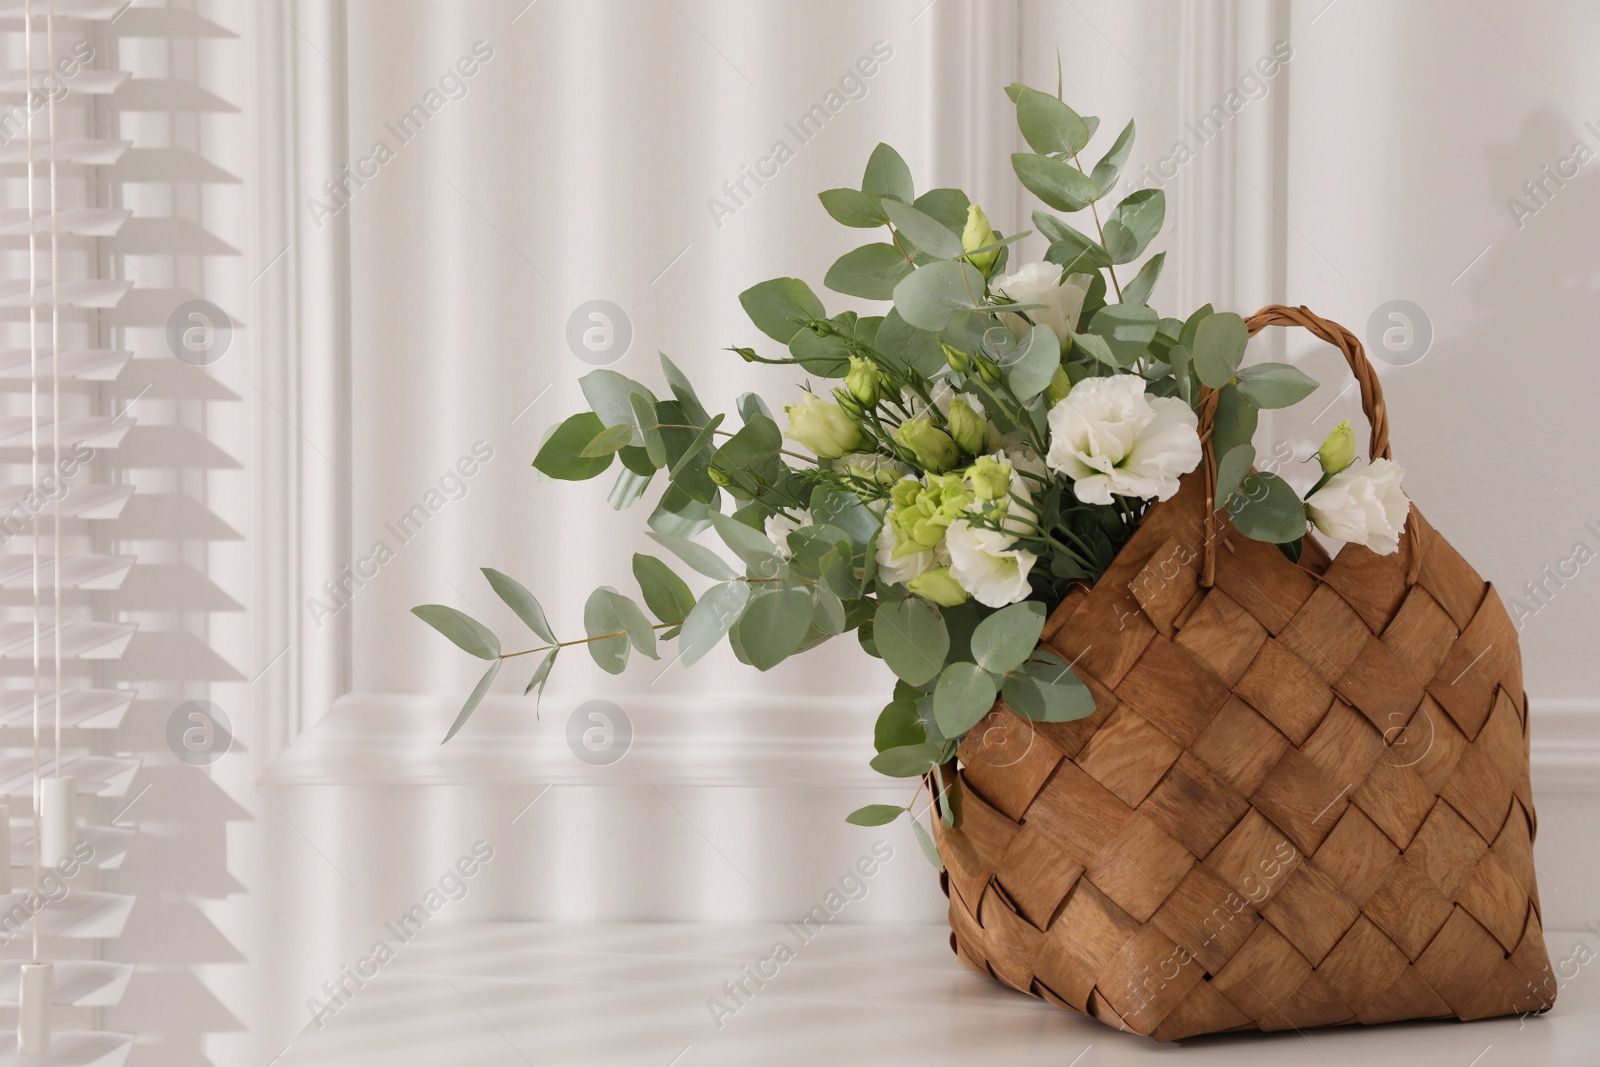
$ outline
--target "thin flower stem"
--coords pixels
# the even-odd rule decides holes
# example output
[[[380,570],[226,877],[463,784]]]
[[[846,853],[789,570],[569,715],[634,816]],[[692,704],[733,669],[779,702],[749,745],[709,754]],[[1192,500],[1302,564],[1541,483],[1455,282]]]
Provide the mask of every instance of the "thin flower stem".
[[[1093,218],[1095,222],[1101,246],[1104,250],[1105,244],[1104,233],[1098,213],[1097,201],[1091,201],[1090,205]],[[1122,292],[1115,273],[1114,265],[1108,264],[1107,269],[1119,302],[1123,301]],[[1070,158],[1081,174],[1087,176],[1078,160],[1076,153],[1073,153]]]
[[[1049,543],[1057,549],[1066,553],[1086,569],[1093,570],[1093,565],[1078,552],[1069,546],[1053,536],[1048,536]]]
[[[678,429],[699,431],[705,428],[688,424],[662,424],[658,423],[655,429]],[[815,464],[819,461],[813,457],[780,448],[778,452],[783,455],[789,456],[806,462]],[[729,437],[735,436],[737,432],[725,431],[718,429],[713,431],[714,435]]]
[[[597,635],[583,639],[556,643],[511,653],[501,653],[498,658],[506,659],[577,645],[618,637],[628,636],[627,630],[605,634]],[[666,629],[683,625],[683,620],[676,622],[655,624],[650,627],[654,630]]]

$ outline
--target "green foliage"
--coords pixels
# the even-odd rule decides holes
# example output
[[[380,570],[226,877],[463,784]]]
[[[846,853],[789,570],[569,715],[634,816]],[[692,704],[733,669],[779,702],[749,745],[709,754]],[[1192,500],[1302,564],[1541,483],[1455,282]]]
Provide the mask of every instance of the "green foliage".
[[[489,690],[500,670],[504,660],[495,658],[473,690],[447,732],[441,743],[448,742],[465,724]]]
[[[1071,163],[1053,157],[1024,153],[1017,153],[1012,156],[1013,169],[1023,186],[1052,208],[1069,212],[1079,211],[1097,199],[1099,192],[1092,180]]]
[[[939,607],[921,598],[908,597],[894,602],[880,604],[873,618],[873,635],[880,655],[899,678],[911,685],[922,685],[938,676],[949,648],[949,636]]]
[[[1190,347],[1196,372],[1202,383],[1214,389],[1219,389],[1231,382],[1234,372],[1238,369],[1248,343],[1248,331],[1241,317],[1232,313],[1218,313],[1206,317],[1197,324],[1193,343]]]
[[[538,636],[549,643],[554,644],[556,639],[539,602],[527,589],[514,579],[492,568],[483,568],[482,571],[494,591],[513,611],[524,624]]]
[[[1004,357],[1002,368],[1005,383],[1018,400],[1026,402],[1041,394],[1049,384],[1060,365],[1059,344],[1053,332],[1047,326],[1037,325]]]
[[[880,753],[871,760],[871,767],[887,776],[904,778],[919,777],[929,771],[940,758],[943,750],[941,745],[932,743],[922,743],[888,749]]]
[[[922,744],[927,740],[917,709],[917,693],[910,689],[902,696],[898,685],[895,699],[884,708],[877,719],[874,730],[874,742],[876,750],[881,753],[889,749]]]
[[[1319,387],[1317,382],[1293,366],[1280,363],[1265,363],[1241,369],[1237,374],[1237,387],[1242,397],[1259,409],[1287,408],[1311,395]]]
[[[843,225],[860,228],[874,228],[888,222],[880,199],[855,189],[841,188],[823,191],[819,198],[828,214]]]
[[[739,618],[750,600],[750,586],[743,581],[729,580],[713,586],[703,594],[685,621],[679,641],[680,659],[687,667],[697,661],[728,633]]]
[[[1055,97],[1024,86],[1016,97],[1018,123],[1024,137],[1035,152],[1044,155],[1056,153],[1073,156],[1088,143],[1090,132],[1085,122],[1073,109]]]
[[[659,621],[665,624],[681,624],[694,606],[695,598],[687,584],[662,561],[654,556],[636,553],[633,558],[633,572],[647,606]]]
[[[990,710],[998,693],[998,686],[991,674],[975,664],[963,662],[955,662],[947,665],[939,675],[934,694],[934,713],[941,732],[945,737],[961,737]]]
[[[1132,280],[1124,285],[1122,297],[1125,304],[1147,304],[1163,267],[1166,253],[1162,252],[1151,257],[1141,268]]]
[[[1104,339],[1112,357],[1112,364],[1120,368],[1130,368],[1145,355],[1156,335],[1158,316],[1154,310],[1139,304],[1122,303],[1107,305],[1096,313],[1087,331]]]
[[[752,665],[764,671],[781,662],[796,651],[811,624],[814,608],[811,594],[802,586],[782,585],[760,589],[751,596],[738,624],[742,643]]]
[[[1007,675],[1002,687],[1002,695],[1007,705],[1020,714],[1037,721],[1054,722],[1070,721],[1088,716],[1094,712],[1094,695],[1058,655],[1046,648],[1040,648],[1017,670]]]
[[[1105,248],[1114,262],[1119,264],[1130,262],[1143,253],[1158,232],[1165,219],[1165,193],[1158,189],[1144,189],[1131,194],[1114,208],[1104,227]]]
[[[804,281],[794,278],[779,278],[764,282],[742,292],[739,297],[741,305],[758,329],[781,344],[788,345],[796,333],[803,328],[805,322],[825,318],[825,310],[821,302]]]
[[[885,199],[882,205],[901,241],[908,240],[918,250],[935,259],[950,260],[960,257],[964,252],[959,232],[954,232],[936,219],[912,205]]]
[[[1091,174],[1092,181],[1102,193],[1110,191],[1120,176],[1130,154],[1135,139],[1135,123],[1131,119],[1118,136],[1108,151],[1095,166]]]
[[[893,822],[908,810],[904,807],[880,804],[870,804],[858,809],[847,816],[846,821],[851,824],[866,827],[883,825]]]
[[[412,613],[445,636],[464,651],[480,659],[494,659],[499,656],[501,647],[499,640],[489,629],[459,610],[442,605],[422,605],[411,609]]]
[[[620,598],[610,588],[600,588],[591,593],[584,607],[584,625],[588,641],[586,646],[595,663],[608,673],[619,674],[626,668],[632,646],[626,622],[617,602]]]
[[[583,452],[607,427],[594,412],[583,412],[572,416],[559,425],[542,446],[533,462],[535,468],[549,477],[560,480],[580,481],[595,477],[610,467],[614,457],[614,450],[595,457],[584,456]]]
[[[1292,487],[1280,477],[1269,472],[1256,472],[1247,476],[1228,502],[1229,519],[1239,532],[1252,539],[1275,543],[1294,542],[1305,534],[1306,528],[1304,504]]]
[[[909,167],[897,151],[887,144],[879,143],[870,156],[863,176],[861,188],[863,193],[880,198],[886,198],[904,203],[911,203],[914,199],[913,181]]]
[[[978,269],[965,261],[939,261],[917,269],[900,281],[892,291],[895,309],[906,323],[919,329],[936,332],[958,326],[982,301],[986,283]]]
[[[978,666],[991,673],[1001,675],[1018,669],[1032,653],[1039,640],[1046,618],[1044,605],[1036,601],[1025,601],[998,610],[978,624],[970,640],[972,658]]]
[[[896,285],[916,268],[894,244],[872,243],[847,253],[834,263],[824,278],[824,284],[834,291],[867,299],[882,300],[892,299]],[[816,342],[808,341],[799,342],[807,346],[826,341],[819,337]],[[816,353],[808,353],[809,359],[823,358]],[[796,342],[803,336],[816,337],[815,333],[796,336]],[[840,355],[847,359],[847,354],[842,345]]]

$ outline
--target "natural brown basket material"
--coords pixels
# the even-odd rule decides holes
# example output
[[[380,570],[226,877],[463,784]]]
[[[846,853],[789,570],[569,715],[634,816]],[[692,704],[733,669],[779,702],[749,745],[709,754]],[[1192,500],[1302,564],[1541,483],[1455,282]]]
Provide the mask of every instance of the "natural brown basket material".
[[[1548,1009],[1554,1000],[1532,858],[1535,819],[1529,782],[1528,723],[1516,632],[1497,595],[1413,506],[1398,553],[1385,556],[1348,544],[1332,560],[1309,538],[1298,566],[1273,546],[1240,536],[1213,508],[1209,457],[1171,500],[1158,504],[1095,587],[1076,591],[1052,612],[1042,642],[1069,661],[1097,698],[1091,717],[1065,724],[1029,723],[999,702],[959,748],[960,814],[954,830],[934,819],[957,957],[970,969],[1108,1024],[1164,1040],[1234,1029],[1278,1029],[1444,1017],[1471,1019]],[[1271,324],[1298,324],[1341,349],[1361,385],[1374,457],[1388,455],[1388,420],[1377,380],[1353,335],[1301,308],[1270,306],[1246,321],[1252,334]],[[1208,432],[1214,401],[1202,404],[1202,433]]]

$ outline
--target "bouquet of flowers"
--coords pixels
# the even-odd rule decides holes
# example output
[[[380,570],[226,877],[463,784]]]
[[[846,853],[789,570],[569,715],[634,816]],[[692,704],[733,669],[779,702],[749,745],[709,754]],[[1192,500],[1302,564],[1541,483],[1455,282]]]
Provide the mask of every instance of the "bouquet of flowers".
[[[678,562],[714,583],[698,595],[668,561],[638,553],[631,564],[644,605],[611,586],[596,589],[583,608],[584,638],[560,641],[537,599],[512,577],[485,569],[489,583],[542,643],[509,653],[486,626],[449,606],[421,605],[415,614],[489,666],[445,737],[459,731],[509,658],[540,656],[526,690],[541,693],[562,650],[580,643],[606,672],[622,672],[632,652],[658,659],[669,641],[689,665],[726,637],[738,659],[761,670],[847,632],[899,679],[875,727],[875,769],[893,777],[929,779],[941,794],[954,787],[943,770],[963,737],[999,700],[1019,715],[1054,723],[1090,715],[1095,700],[1066,661],[1038,644],[1048,612],[1074,587],[1100,578],[1153,502],[1168,499],[1203,459],[1197,409],[1210,404],[1216,502],[1243,536],[1277,544],[1296,560],[1308,530],[1392,554],[1410,507],[1400,488],[1403,470],[1386,458],[1352,470],[1356,442],[1348,422],[1336,428],[1318,452],[1323,477],[1304,499],[1277,474],[1253,470],[1257,412],[1302,401],[1318,384],[1288,363],[1241,365],[1249,334],[1240,316],[1205,306],[1180,320],[1148,306],[1165,254],[1151,254],[1127,281],[1117,271],[1145,256],[1165,217],[1162,190],[1133,191],[1101,217],[1100,201],[1115,187],[1135,140],[1131,121],[1091,167],[1081,157],[1100,124],[1052,95],[1016,84],[1008,88],[1028,150],[1011,156],[1017,179],[1045,205],[1031,220],[1050,245],[1043,262],[1011,266],[1010,247],[1031,232],[1003,235],[959,189],[915,190],[907,163],[885,143],[870,155],[860,187],[822,191],[821,206],[845,227],[883,230],[882,238],[843,254],[822,279],[828,290],[890,305],[881,315],[829,312],[800,278],[766,280],[739,295],[746,313],[774,346],[732,348],[747,362],[801,366],[813,381],[784,407],[784,427],[758,395],[739,397],[735,419],[707,410],[680,369],[661,357],[668,396],[612,370],[594,370],[580,382],[591,409],[564,420],[543,443],[533,466],[553,479],[586,480],[621,466],[610,501],[619,510],[640,502],[659,477],[665,487],[648,519],[651,537]],[[863,826],[888,822],[910,809],[872,804],[848,817]],[[1093,235],[1060,218],[1088,210]],[[939,862],[926,829],[913,822],[930,858]],[[727,554],[696,540],[709,529]]]

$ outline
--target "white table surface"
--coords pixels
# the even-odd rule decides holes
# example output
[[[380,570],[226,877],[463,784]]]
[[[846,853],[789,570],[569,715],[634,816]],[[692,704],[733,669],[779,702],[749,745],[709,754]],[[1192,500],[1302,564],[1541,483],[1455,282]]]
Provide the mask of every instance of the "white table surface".
[[[595,924],[475,923],[429,926],[320,1026],[309,1025],[278,1062],[284,1067],[346,1067],[465,1064],[475,1067],[636,1067],[786,1067],[790,1065],[870,1064],[876,1067],[1129,1067],[1155,1063],[1202,1067],[1259,1063],[1276,1067],[1555,1067],[1600,1065],[1600,965],[1583,966],[1561,988],[1557,1007],[1547,1016],[1462,1023],[1440,1022],[1221,1036],[1161,1045],[1055,1009],[967,972],[955,962],[944,927],[831,925],[804,946],[719,1029],[706,1002],[744,967],[768,955],[776,939],[799,943],[782,925]],[[1553,961],[1568,957],[1579,942],[1600,953],[1600,939],[1588,933],[1548,933]]]

